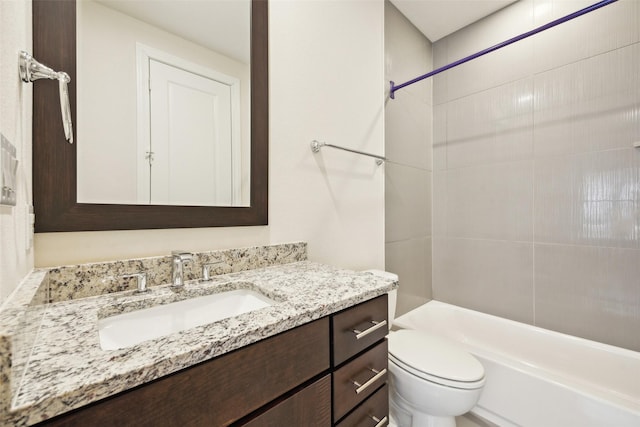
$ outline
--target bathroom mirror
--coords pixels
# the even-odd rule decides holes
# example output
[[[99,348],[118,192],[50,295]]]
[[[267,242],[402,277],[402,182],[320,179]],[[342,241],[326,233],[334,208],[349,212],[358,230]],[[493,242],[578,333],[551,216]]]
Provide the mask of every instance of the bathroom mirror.
[[[195,205],[210,206],[249,206],[250,72],[250,0],[219,1],[183,0],[76,0],[77,108],[76,126],[78,138],[82,143],[77,146],[78,203]],[[118,179],[109,179],[116,173]]]
[[[78,147],[82,145],[82,136],[75,135],[77,143],[72,145],[64,141],[57,103],[57,88],[50,84],[34,85],[33,149],[34,167],[34,202],[37,232],[202,227],[260,225],[267,225],[268,186],[268,6],[265,0],[252,0],[251,5],[250,101],[249,118],[250,149],[247,162],[249,166],[248,206],[205,206],[200,204],[176,205],[120,203],[83,203],[78,201],[77,171]],[[83,79],[77,75],[76,2],[67,0],[33,0],[34,56],[54,69],[66,71],[71,77],[70,92],[72,115],[77,118],[77,81]],[[112,175],[103,179],[115,180],[118,172],[114,170]]]

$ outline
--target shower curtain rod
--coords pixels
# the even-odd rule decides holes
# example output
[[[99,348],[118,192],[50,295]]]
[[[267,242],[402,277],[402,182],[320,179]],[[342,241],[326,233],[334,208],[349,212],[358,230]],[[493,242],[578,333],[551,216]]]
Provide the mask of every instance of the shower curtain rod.
[[[462,64],[519,41],[558,25],[618,1],[619,0],[604,0],[597,3],[553,21],[522,34],[466,57],[439,68],[421,76],[396,86],[392,80],[390,83],[390,98],[395,100],[395,91],[425,79]]]

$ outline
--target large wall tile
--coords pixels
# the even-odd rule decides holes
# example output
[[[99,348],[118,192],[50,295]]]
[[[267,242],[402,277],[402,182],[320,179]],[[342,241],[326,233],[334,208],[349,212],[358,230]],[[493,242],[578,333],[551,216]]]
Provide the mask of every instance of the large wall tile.
[[[525,79],[488,90],[450,102],[447,108],[447,166],[451,168],[492,162],[525,159],[530,158],[533,150],[533,83],[531,79]]]
[[[432,142],[432,106],[409,94],[401,99],[389,100],[385,109],[385,136],[386,146],[385,155],[389,161],[426,170],[432,170],[431,148]]]
[[[432,118],[432,82],[427,80],[399,90],[394,99],[387,98],[385,108],[385,123],[386,157],[393,162],[418,168],[431,170]],[[386,65],[385,76],[387,80],[393,80],[397,85],[429,71],[432,63],[431,44],[388,0],[385,4],[385,61]]]
[[[446,174],[446,234],[451,237],[482,238],[521,241],[531,241],[533,236],[533,168],[531,160],[509,163],[502,163],[482,166],[448,170]]]
[[[395,164],[389,162],[385,164],[385,219],[386,242],[391,242],[408,239],[427,236],[431,234],[431,172],[424,170]]]
[[[608,51],[620,48],[639,41],[640,31],[640,3],[636,0],[621,0],[533,36],[534,46],[534,72],[541,72]],[[536,26],[540,26],[559,18],[570,14],[596,3],[592,0],[534,0],[534,16]]]
[[[530,323],[538,306],[539,325],[637,349],[640,306],[637,268],[640,249],[640,150],[631,148],[640,135],[640,0],[623,0],[434,77],[433,227],[433,298]],[[594,3],[590,0],[521,0],[437,42],[433,48],[435,65],[439,67]],[[617,328],[614,340],[605,341],[605,329],[592,325],[591,313],[604,324]],[[543,247],[546,252],[534,255],[533,244]],[[550,248],[566,248],[567,253],[553,253]]]
[[[447,62],[451,62],[509,39],[533,28],[533,20],[532,16],[533,0],[520,0],[507,7],[500,10],[446,37],[448,43]]]
[[[432,170],[441,170],[446,169],[447,165],[447,105],[435,105],[433,108],[433,136],[432,153],[433,161]]]
[[[432,77],[433,85],[433,104],[436,105],[449,101],[448,92],[448,72],[442,72]],[[433,63],[433,68],[434,70],[448,64],[448,42],[449,38],[447,37],[441,39],[432,45]]]
[[[640,281],[640,250],[593,247],[536,244],[535,249],[536,266],[535,271],[536,285],[535,289],[536,325],[585,338],[640,351]]]
[[[449,101],[513,81],[518,80],[531,75],[533,56],[533,40],[526,39],[446,71],[447,83],[446,98],[440,98],[441,94],[436,98],[436,102]],[[534,0],[522,0],[479,21],[471,26],[466,27],[447,37],[447,63],[455,61],[504,41],[533,28],[532,9]]]
[[[546,242],[640,249],[640,149],[627,149],[588,153],[565,157],[556,157],[536,160],[535,173],[535,242]]]
[[[434,69],[443,67],[449,63],[448,50],[448,43],[449,37],[445,37],[432,44],[433,65]],[[441,75],[446,75],[446,73],[442,73]]]
[[[443,238],[433,238],[433,297],[438,300],[522,322],[533,323],[533,245],[529,243],[522,243],[503,241]]]
[[[530,67],[532,44],[532,40],[526,39],[514,44],[447,71],[449,75],[447,79],[448,86],[446,95],[449,100],[453,100],[495,87],[531,76]]]
[[[593,57],[537,75],[535,79],[534,144],[536,157],[543,156],[630,147],[634,141],[640,140],[640,47],[640,43]]]
[[[388,159],[385,165],[385,269],[399,275],[400,283],[397,305],[397,313],[402,314],[430,300],[431,296],[431,188],[433,117],[432,98],[433,79],[428,79],[397,91],[393,100],[388,98],[385,103],[385,154]],[[386,78],[400,84],[426,73],[432,69],[432,45],[389,1],[385,1],[385,44]]]
[[[431,237],[405,240],[386,244],[386,270],[398,274],[400,286],[398,291],[399,301],[396,314],[401,315],[431,299]]]
[[[387,80],[393,80],[396,85],[413,79],[432,70],[432,49],[431,44],[425,36],[405,17],[388,0],[385,4],[385,27],[392,29],[385,34],[385,59]],[[403,97],[412,96],[425,103],[431,105],[432,101],[432,82],[430,78],[406,87],[396,92],[396,96]]]
[[[448,225],[447,206],[447,179],[448,171],[435,171],[433,174],[432,199],[432,232],[433,236],[443,237],[447,236]]]

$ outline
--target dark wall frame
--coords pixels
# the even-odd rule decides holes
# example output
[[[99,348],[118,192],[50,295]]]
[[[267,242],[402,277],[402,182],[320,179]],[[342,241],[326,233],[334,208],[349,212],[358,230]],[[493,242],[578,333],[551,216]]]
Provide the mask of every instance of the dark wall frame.
[[[268,225],[268,146],[269,142],[268,53],[268,0],[252,0],[251,43],[251,152],[250,207],[221,207],[77,203],[77,190],[76,143],[70,144],[65,141],[58,97],[58,85],[52,81],[39,81],[34,84],[33,97],[33,194],[36,219],[35,232],[50,232],[182,228],[263,225]],[[72,117],[76,119],[76,0],[33,0],[33,57],[56,70],[67,72],[71,78],[69,89]]]

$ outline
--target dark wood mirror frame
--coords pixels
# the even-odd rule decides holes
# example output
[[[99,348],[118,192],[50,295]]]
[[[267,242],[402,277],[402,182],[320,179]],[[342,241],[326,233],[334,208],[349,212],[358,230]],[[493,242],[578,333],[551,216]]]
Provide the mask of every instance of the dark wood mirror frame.
[[[251,162],[250,207],[217,207],[104,204],[89,204],[77,203],[76,144],[70,144],[65,141],[61,118],[57,84],[52,81],[41,81],[34,84],[33,107],[33,193],[36,218],[35,232],[87,231],[264,225],[268,222],[268,141],[269,127],[268,98],[268,0],[252,0],[251,43]],[[76,119],[76,0],[33,0],[33,57],[54,69],[67,72],[71,78],[69,89],[72,117]]]

